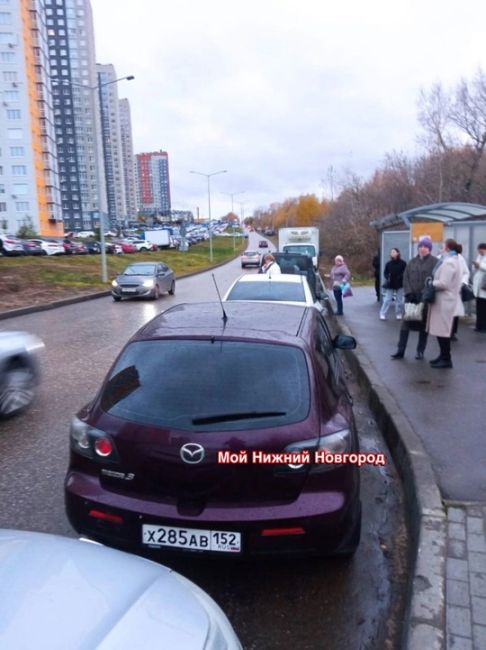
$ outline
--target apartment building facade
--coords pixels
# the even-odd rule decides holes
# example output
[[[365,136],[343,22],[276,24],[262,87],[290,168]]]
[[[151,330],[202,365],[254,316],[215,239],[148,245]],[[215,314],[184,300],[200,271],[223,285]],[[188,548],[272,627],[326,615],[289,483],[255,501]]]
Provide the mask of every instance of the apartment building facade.
[[[45,5],[44,0],[0,0],[0,110],[1,114],[0,127],[0,230],[15,235],[22,226],[30,226],[41,235],[62,235],[63,229],[53,111],[53,104],[49,71],[48,40]]]
[[[126,213],[129,219],[136,220],[137,212],[137,201],[136,186],[135,167],[132,132],[130,104],[127,98],[119,99],[120,131],[122,155],[122,162],[125,186]]]
[[[100,214],[107,213],[107,198],[105,180],[95,53],[93,18],[89,0],[45,0],[48,32],[50,69],[54,99],[54,111],[64,225],[67,230],[81,230],[90,229],[99,222]]]
[[[139,213],[146,215],[159,215],[169,214],[171,209],[169,166],[168,153],[161,150],[157,152],[150,152],[140,153],[135,156],[135,160],[137,184],[137,198]]]

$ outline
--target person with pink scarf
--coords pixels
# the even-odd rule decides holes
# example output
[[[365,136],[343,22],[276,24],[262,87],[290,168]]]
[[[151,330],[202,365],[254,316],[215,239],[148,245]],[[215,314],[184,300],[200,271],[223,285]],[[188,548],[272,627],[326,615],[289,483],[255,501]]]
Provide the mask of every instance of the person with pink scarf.
[[[334,261],[334,265],[331,269],[329,277],[330,279],[330,284],[333,291],[336,302],[337,312],[336,310],[336,315],[343,315],[343,304],[342,285],[348,282],[351,278],[351,274],[341,255],[337,255]]]

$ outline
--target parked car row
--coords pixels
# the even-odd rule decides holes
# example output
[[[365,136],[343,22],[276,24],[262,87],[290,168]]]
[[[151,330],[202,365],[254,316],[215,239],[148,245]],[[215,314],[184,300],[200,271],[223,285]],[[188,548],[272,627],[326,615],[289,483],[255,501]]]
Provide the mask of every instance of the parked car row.
[[[0,254],[7,256],[38,255],[74,255],[101,254],[101,244],[97,241],[89,240],[82,242],[76,241],[67,237],[63,239],[44,237],[24,240],[11,236],[0,236]],[[105,241],[106,252],[110,254],[145,252],[158,250],[158,247],[150,242],[133,237],[119,240]]]

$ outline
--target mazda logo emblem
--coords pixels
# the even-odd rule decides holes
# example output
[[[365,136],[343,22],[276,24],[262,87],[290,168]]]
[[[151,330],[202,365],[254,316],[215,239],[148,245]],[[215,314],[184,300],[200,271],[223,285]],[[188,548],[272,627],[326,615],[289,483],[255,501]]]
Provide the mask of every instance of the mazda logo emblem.
[[[180,456],[183,462],[187,464],[196,464],[202,462],[205,456],[205,451],[201,444],[194,443],[186,443],[181,447],[180,452]]]

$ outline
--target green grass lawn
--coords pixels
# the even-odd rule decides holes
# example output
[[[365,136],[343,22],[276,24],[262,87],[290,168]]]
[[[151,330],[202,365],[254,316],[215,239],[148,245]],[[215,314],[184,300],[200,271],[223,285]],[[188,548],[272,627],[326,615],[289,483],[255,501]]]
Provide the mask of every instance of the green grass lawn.
[[[107,288],[112,279],[130,263],[145,261],[162,261],[175,271],[176,277],[207,269],[229,260],[238,255],[246,248],[246,240],[242,238],[222,237],[214,237],[212,241],[213,255],[213,262],[209,263],[209,241],[201,242],[193,246],[186,252],[169,249],[155,252],[118,255],[106,255],[109,283],[105,285],[101,282],[101,255],[61,256],[52,256],[0,257],[0,280],[6,279],[21,285],[25,283],[63,287],[92,288]]]

